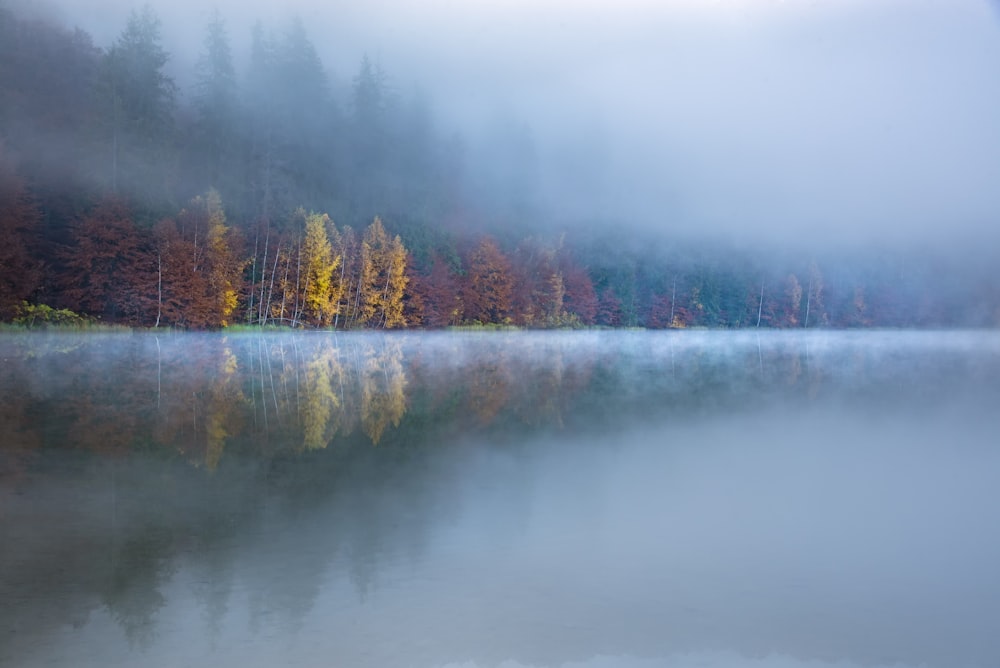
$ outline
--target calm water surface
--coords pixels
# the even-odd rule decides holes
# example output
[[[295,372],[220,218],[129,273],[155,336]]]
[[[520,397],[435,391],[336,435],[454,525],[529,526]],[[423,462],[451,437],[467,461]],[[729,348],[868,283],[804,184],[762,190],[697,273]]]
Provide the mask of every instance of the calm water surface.
[[[482,666],[851,668],[863,666],[991,667],[1000,665],[1000,334],[988,332],[621,332],[576,333],[32,335],[0,335],[0,666]]]

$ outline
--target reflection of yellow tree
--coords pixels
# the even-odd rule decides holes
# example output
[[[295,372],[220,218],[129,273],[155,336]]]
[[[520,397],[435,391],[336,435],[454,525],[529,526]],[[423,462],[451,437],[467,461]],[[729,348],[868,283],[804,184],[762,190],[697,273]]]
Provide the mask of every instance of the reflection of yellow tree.
[[[216,342],[202,339],[185,346],[182,354],[180,347],[184,345],[180,340],[163,340],[163,360],[169,360],[174,356],[187,355],[191,366],[167,365],[161,370],[154,367],[158,390],[146,400],[155,406],[156,422],[150,425],[152,438],[165,446],[175,448],[192,463],[213,470],[218,466],[229,440],[244,428],[246,399],[241,385],[243,380],[239,362],[226,337]],[[118,411],[123,412],[119,404],[114,404]],[[137,437],[133,434],[131,443],[135,443]],[[153,364],[159,365],[159,358]]]
[[[327,340],[316,348],[314,356],[305,363],[303,370],[303,377],[299,407],[303,432],[303,445],[308,449],[318,449],[325,448],[339,424],[339,420],[330,420],[336,410],[338,415],[342,412],[342,405],[333,388],[335,383],[340,384],[343,370],[338,358],[338,349],[331,345]]]
[[[366,346],[364,364],[361,380],[361,418],[363,430],[375,446],[379,443],[386,427],[391,423],[396,428],[406,410],[406,398],[405,393],[406,379],[402,362],[402,350],[398,341],[384,340],[376,351],[375,346]]]
[[[205,424],[206,445],[205,450],[205,465],[208,470],[215,470],[222,456],[227,439],[231,436],[234,430],[234,423],[240,423],[239,407],[244,401],[244,396],[240,388],[237,375],[238,365],[237,359],[230,347],[223,347],[217,375],[213,378],[206,407]]]

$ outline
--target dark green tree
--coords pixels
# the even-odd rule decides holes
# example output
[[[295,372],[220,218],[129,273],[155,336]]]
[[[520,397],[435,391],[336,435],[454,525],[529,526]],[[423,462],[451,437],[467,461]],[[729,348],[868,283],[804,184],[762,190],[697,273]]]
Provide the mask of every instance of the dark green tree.
[[[194,158],[201,169],[197,170],[198,188],[206,184],[219,190],[226,196],[234,195],[237,188],[235,180],[239,171],[236,164],[238,139],[237,124],[239,105],[236,71],[226,25],[219,13],[214,12],[207,27],[203,49],[196,66],[197,77],[193,98],[196,120],[193,134],[196,148]]]
[[[125,29],[106,56],[107,88],[106,92],[108,123],[110,127],[110,185],[113,192],[145,198],[163,203],[171,197],[174,155],[174,121],[176,85],[164,69],[169,57],[161,42],[161,24],[153,10],[147,5],[131,14]]]

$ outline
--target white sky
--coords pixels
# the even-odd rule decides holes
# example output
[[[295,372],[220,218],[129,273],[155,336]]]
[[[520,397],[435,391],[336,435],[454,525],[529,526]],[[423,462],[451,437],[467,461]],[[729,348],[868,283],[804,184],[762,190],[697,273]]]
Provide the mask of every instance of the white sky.
[[[216,5],[227,18],[238,52],[243,52],[250,25],[258,19],[276,23],[293,13],[302,16],[333,77],[347,82],[364,52],[380,60],[404,91],[415,81],[428,91],[438,113],[470,132],[501,114],[528,121],[537,142],[546,189],[559,217],[622,217],[654,229],[706,231],[738,237],[804,237],[879,240],[998,237],[1000,209],[1000,16],[986,0],[576,0],[371,0],[367,1],[153,0],[180,69],[194,61],[208,13]],[[121,30],[129,7],[143,4],[126,0],[11,0],[19,3],[56,5],[104,46]]]

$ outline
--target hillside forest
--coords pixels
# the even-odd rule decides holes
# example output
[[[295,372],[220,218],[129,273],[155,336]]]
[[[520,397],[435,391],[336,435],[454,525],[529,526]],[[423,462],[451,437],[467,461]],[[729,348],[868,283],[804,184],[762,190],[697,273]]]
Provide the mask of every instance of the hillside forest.
[[[26,324],[87,321],[142,327],[213,329],[239,324],[342,329],[438,328],[457,325],[500,324],[527,327],[982,327],[1000,324],[1000,281],[973,260],[940,253],[880,248],[781,250],[670,236],[669,211],[656,238],[613,221],[564,223],[539,194],[530,127],[517,122],[501,129],[492,158],[469,160],[468,139],[438,118],[426,93],[400,83],[368,56],[341,70],[354,72],[343,82],[331,77],[301,21],[253,28],[249,54],[236,54],[224,18],[217,14],[202,28],[203,44],[195,70],[175,79],[156,13],[147,7],[123,18],[123,28],[113,43],[100,47],[82,30],[19,14],[0,3],[0,318]]]

